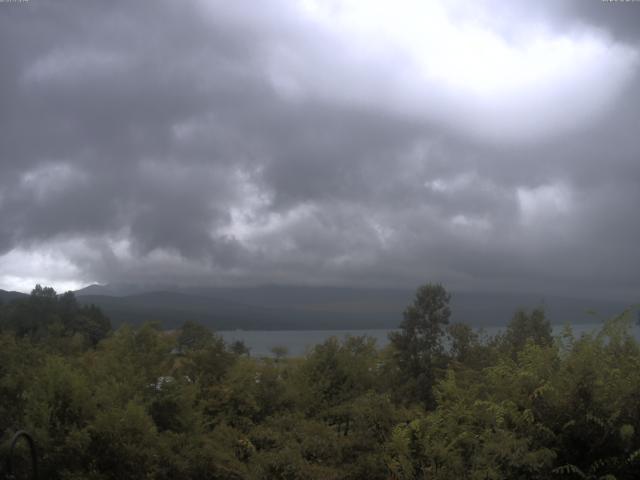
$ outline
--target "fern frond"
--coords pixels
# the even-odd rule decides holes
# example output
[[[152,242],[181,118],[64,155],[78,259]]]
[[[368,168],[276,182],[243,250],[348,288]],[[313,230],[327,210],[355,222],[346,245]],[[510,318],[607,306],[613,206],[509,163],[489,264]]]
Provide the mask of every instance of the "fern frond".
[[[577,475],[581,478],[586,479],[587,477],[583,471],[578,467],[572,464],[566,464],[552,470],[552,473],[564,475]]]

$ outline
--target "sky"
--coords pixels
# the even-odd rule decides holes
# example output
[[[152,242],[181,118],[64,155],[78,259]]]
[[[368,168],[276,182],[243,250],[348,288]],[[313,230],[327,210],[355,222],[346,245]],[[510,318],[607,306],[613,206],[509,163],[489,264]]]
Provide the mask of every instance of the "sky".
[[[442,282],[451,290],[511,291],[640,301],[640,3],[591,0],[486,1],[374,0],[217,0],[169,1],[25,0],[0,3],[0,289],[28,291],[38,282],[64,291],[93,283],[208,285],[321,285],[412,288],[426,282]]]

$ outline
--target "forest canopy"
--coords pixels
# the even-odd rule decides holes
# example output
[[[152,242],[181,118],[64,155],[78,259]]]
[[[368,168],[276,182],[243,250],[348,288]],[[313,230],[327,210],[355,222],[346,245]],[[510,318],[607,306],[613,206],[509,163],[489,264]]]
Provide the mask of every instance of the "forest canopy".
[[[504,333],[491,337],[460,323],[450,323],[449,294],[441,284],[427,284],[418,289],[388,347],[380,348],[368,337],[331,338],[311,349],[305,357],[293,358],[282,348],[273,357],[253,358],[244,344],[227,344],[220,336],[195,322],[185,322],[179,330],[165,331],[157,324],[112,329],[109,321],[96,306],[79,306],[72,292],[59,295],[52,289],[37,286],[29,297],[0,305],[0,430],[4,457],[13,432],[25,428],[36,440],[42,478],[66,480],[147,479],[319,479],[572,479],[585,478],[634,479],[640,467],[640,347],[633,335],[629,311],[604,322],[597,331],[577,337],[568,326],[555,338],[543,309],[516,312]]]

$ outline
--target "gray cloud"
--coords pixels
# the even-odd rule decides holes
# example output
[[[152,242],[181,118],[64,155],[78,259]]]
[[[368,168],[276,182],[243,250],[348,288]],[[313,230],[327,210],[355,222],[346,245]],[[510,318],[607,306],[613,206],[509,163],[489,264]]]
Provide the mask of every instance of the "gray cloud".
[[[578,2],[498,3],[448,12],[450,23],[472,21],[498,33],[487,41],[515,66],[525,53],[522,34],[537,25],[576,44],[561,61],[579,56],[575,73],[559,63],[530,73],[545,76],[535,83],[513,71],[517,89],[506,92],[501,78],[468,68],[478,81],[457,85],[457,77],[420,77],[420,68],[394,44],[364,50],[360,42],[378,36],[350,37],[341,29],[307,15],[293,2],[168,2],[31,2],[0,5],[0,258],[0,289],[40,278],[37,270],[46,270],[47,280],[71,283],[125,281],[200,283],[298,283],[411,286],[428,279],[445,281],[455,288],[509,289],[629,298],[640,293],[640,231],[636,210],[640,202],[640,141],[640,100],[633,86],[638,80],[638,37],[632,25],[640,6]]]

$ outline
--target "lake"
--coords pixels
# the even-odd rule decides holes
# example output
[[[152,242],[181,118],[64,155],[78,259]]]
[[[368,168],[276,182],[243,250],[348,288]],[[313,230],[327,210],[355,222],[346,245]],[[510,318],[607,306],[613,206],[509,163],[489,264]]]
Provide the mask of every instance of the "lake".
[[[341,339],[347,336],[361,336],[366,335],[375,339],[379,348],[388,345],[388,335],[394,329],[365,329],[363,330],[295,330],[273,331],[248,331],[240,330],[216,332],[227,342],[232,342],[238,340],[242,340],[250,350],[252,356],[272,356],[271,349],[276,346],[287,347],[289,356],[302,356],[315,345],[323,342],[333,336]],[[584,333],[591,332],[601,327],[601,323],[572,324],[574,334],[577,338]],[[499,327],[485,327],[483,332],[492,336],[506,328],[501,326]],[[561,333],[563,325],[553,325],[553,332],[555,336]],[[640,340],[640,328],[635,324],[633,330],[635,338]]]

